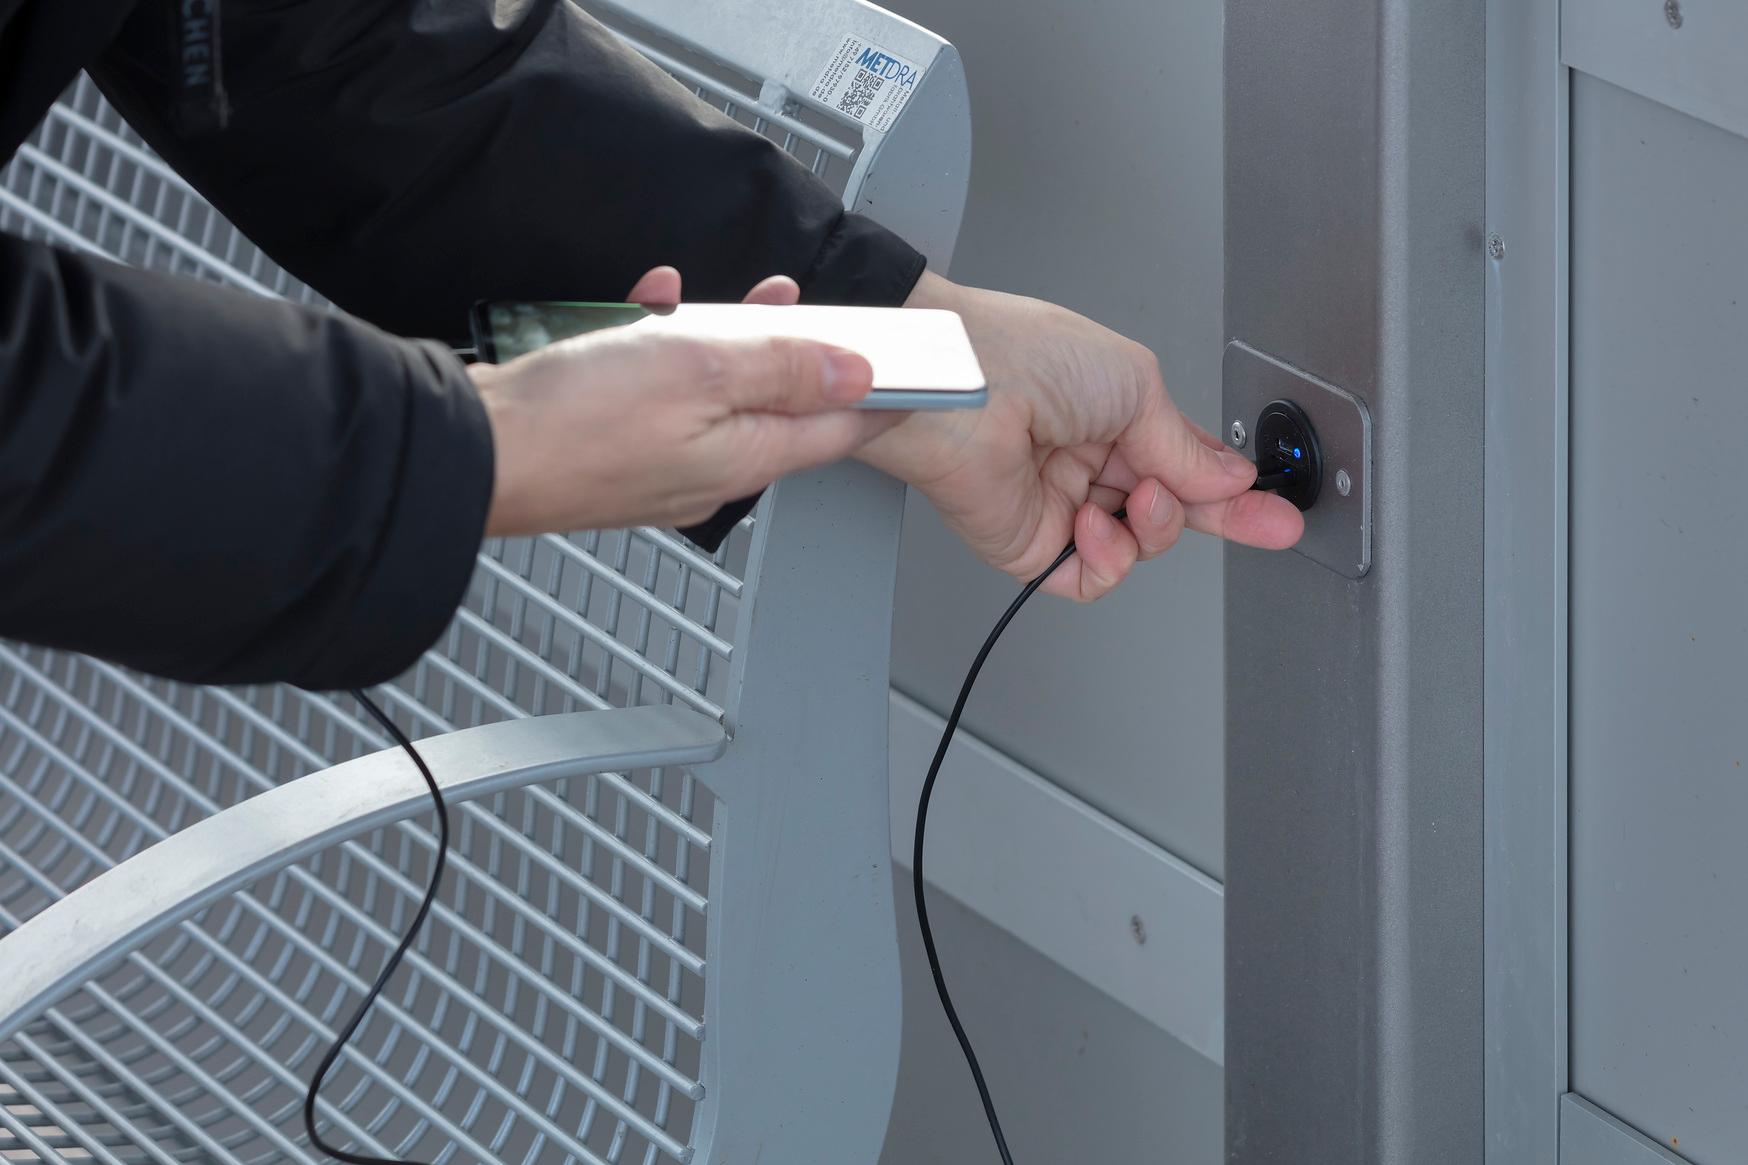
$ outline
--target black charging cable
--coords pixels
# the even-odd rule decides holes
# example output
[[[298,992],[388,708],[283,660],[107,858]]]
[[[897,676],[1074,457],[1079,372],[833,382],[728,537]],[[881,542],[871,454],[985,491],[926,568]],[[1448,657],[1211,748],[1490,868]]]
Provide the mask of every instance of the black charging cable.
[[[1013,1160],[978,1059],[954,1005],[944,977],[928,913],[924,889],[924,860],[927,817],[940,770],[974,685],[995,644],[1020,609],[1077,550],[1072,540],[1043,572],[1026,584],[995,624],[972,663],[945,724],[922,787],[917,809],[912,852],[912,887],[919,926],[936,993],[966,1061],[978,1091],[987,1120],[1004,1165],[1013,1165]],[[1126,519],[1126,508],[1117,510],[1113,516],[1118,521]]]
[[[988,1123],[1004,1165],[1014,1165],[983,1071],[946,986],[928,914],[924,891],[924,853],[927,818],[939,772],[974,685],[995,644],[1020,609],[1077,549],[1072,540],[1043,572],[1026,585],[1001,616],[979,650],[963,682],[931,762],[919,798],[913,843],[912,884],[919,926],[936,992],[975,1082]],[[426,782],[437,817],[438,835],[431,876],[425,894],[407,930],[363,998],[318,1065],[307,1090],[303,1107],[304,1124],[313,1148],[350,1165],[420,1165],[406,1160],[353,1153],[325,1142],[316,1126],[316,1107],[320,1087],[416,939],[439,892],[450,843],[450,826],[446,802],[430,769],[409,738],[376,703],[360,689],[350,693],[408,756]],[[1252,489],[1279,489],[1281,473],[1260,477]],[[1119,521],[1126,519],[1126,509],[1118,509],[1112,516]]]
[[[919,797],[913,840],[912,865],[912,887],[919,926],[936,993],[973,1077],[991,1132],[1004,1165],[1014,1165],[983,1071],[946,985],[929,919],[924,890],[924,851],[928,812],[940,770],[974,685],[995,644],[1020,609],[1077,550],[1072,540],[1042,573],[1025,585],[996,623],[982,645],[964,679],[933,756]],[[1292,480],[1288,470],[1260,475],[1251,488],[1256,491],[1280,489]],[[1112,514],[1119,521],[1126,519],[1126,507]]]
[[[315,1115],[318,1092],[324,1080],[411,947],[431,908],[440,887],[450,842],[449,816],[442,793],[428,766],[408,737],[365,692],[354,690],[351,694],[384,729],[410,758],[426,782],[436,813],[438,829],[437,845],[429,884],[419,907],[399,944],[385,962],[376,979],[317,1067],[306,1093],[303,1109],[304,1124],[312,1145],[329,1156],[352,1165],[419,1165],[414,1162],[350,1152],[325,1142],[317,1129]]]

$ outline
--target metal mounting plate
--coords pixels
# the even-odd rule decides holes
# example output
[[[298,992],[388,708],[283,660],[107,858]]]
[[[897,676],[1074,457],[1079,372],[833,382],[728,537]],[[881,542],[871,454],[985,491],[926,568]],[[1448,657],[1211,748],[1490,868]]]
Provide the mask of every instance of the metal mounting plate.
[[[1306,530],[1295,551],[1348,578],[1362,578],[1371,566],[1371,521],[1372,441],[1370,416],[1364,404],[1356,397],[1234,340],[1226,346],[1223,369],[1223,407],[1226,438],[1231,441],[1235,422],[1248,434],[1255,433],[1260,412],[1271,401],[1283,398],[1297,403],[1311,420],[1321,445],[1324,467],[1323,487],[1316,503],[1305,515]],[[1345,475],[1349,488],[1345,495],[1339,490],[1340,475]]]

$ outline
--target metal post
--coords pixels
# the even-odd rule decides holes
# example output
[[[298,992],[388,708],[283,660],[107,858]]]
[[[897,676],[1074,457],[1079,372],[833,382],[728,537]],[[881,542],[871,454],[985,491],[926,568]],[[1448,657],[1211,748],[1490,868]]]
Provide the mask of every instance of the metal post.
[[[1482,1160],[1482,458],[1485,271],[1485,0],[1228,0],[1226,44],[1226,320],[1228,336],[1262,358],[1227,359],[1225,428],[1254,401],[1260,368],[1301,375],[1352,398],[1370,423],[1362,492],[1369,490],[1367,561],[1342,568],[1301,555],[1229,550],[1226,561],[1227,789],[1227,1159],[1235,1165],[1269,1162],[1416,1165]],[[1317,535],[1342,511],[1320,501],[1307,517]]]

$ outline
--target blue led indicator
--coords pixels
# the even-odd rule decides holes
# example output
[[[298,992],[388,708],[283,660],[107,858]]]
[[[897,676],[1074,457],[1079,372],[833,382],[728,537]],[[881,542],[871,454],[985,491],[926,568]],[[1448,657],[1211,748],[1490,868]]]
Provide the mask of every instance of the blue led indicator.
[[[1293,447],[1293,455],[1296,460],[1302,457],[1302,451],[1300,447]]]

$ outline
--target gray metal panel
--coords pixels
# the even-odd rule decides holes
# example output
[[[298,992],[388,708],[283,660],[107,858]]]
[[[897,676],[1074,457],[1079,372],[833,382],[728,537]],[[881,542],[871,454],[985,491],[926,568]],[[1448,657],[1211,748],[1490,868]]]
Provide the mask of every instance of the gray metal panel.
[[[965,55],[976,128],[972,190],[953,276],[1059,300],[1147,343],[1158,352],[1176,401],[1209,428],[1217,426],[1221,344],[1221,0],[900,0],[889,5],[953,39]],[[1221,554],[1212,540],[1194,535],[1098,605],[1034,602],[1009,630],[980,684],[968,721],[989,743],[1205,871],[1222,869]],[[934,897],[935,926],[952,983],[976,981],[958,1000],[991,1076],[1000,1110],[1021,1161],[1148,1161],[1208,1165],[1221,1157],[1220,1071],[1147,1023],[1154,1011],[1130,1012],[944,896]],[[902,689],[939,709],[947,707],[972,653],[1015,587],[970,557],[924,502],[912,497],[901,562],[893,676]],[[985,1125],[913,943],[907,950],[904,1062],[885,1159],[895,1165],[957,1165],[994,1159]],[[1117,847],[1062,880],[1097,891],[1077,925],[1053,933],[1067,944],[1121,906],[1120,942],[1136,895],[1152,883],[1100,883],[1095,872],[1123,859]],[[1180,928],[1146,910],[1147,960],[1203,962],[1205,927]],[[1197,985],[1156,977],[1148,990],[1174,1012],[1209,998]],[[964,814],[973,852],[1002,844],[981,800]],[[937,797],[938,841],[949,842],[957,743]],[[1122,959],[1107,958],[1105,981],[1130,974]],[[1083,962],[1104,959],[1097,945],[1078,950]],[[1053,850],[1037,875],[1048,879]]]
[[[1565,313],[1567,80],[1558,60],[1558,0],[1490,0],[1488,15],[1488,226],[1494,238],[1488,261],[1485,464],[1485,1029],[1485,1148],[1487,1165],[1550,1165],[1560,1152],[1559,1097],[1567,1089],[1566,1068],[1566,379]]]
[[[1739,485],[1748,411],[1742,344],[1748,325],[1748,225],[1740,193],[1748,187],[1748,141],[1578,73],[1572,89],[1571,1078],[1573,1090],[1704,1165],[1740,1162],[1748,1137],[1748,924],[1742,908],[1748,873],[1748,683],[1743,677],[1748,650],[1748,512]]]
[[[1484,153],[1484,3],[1411,4],[1405,0],[1229,0],[1226,48],[1226,318],[1230,336],[1361,397],[1375,423],[1374,565],[1368,578],[1351,582],[1299,556],[1227,551],[1227,1143],[1230,1162],[1467,1163],[1481,1158],[1481,493]]]
[[[1228,0],[1225,47],[1226,133],[1226,331],[1234,337],[1367,398],[1374,390],[1379,338],[1380,191],[1380,14],[1378,0]]]
[[[903,0],[891,6],[952,39],[965,55],[977,135],[970,198],[953,270],[956,279],[1059,301],[1147,344],[1157,352],[1177,403],[1210,429],[1219,423],[1221,235],[1221,0]],[[1088,608],[1056,600],[1035,602],[1010,629],[967,714],[966,725],[992,744],[1202,870],[1217,876],[1222,868],[1220,552],[1213,540],[1192,534],[1162,560],[1143,566],[1117,594]],[[939,712],[946,709],[981,638],[1015,592],[1012,583],[976,561],[921,500],[912,498],[902,555],[893,671],[898,688]]]
[[[1221,1160],[1221,1072],[1217,1066],[956,901],[939,898],[930,913],[952,984],[976,984],[956,991],[957,1005],[978,1049],[1015,1156],[1022,1165],[1217,1165]],[[900,945],[904,967],[903,1059],[881,1165],[994,1165],[996,1157],[978,1097],[944,1017],[933,1003],[932,985],[912,912],[900,911]]]
[[[1570,1093],[1562,1097],[1559,1107],[1559,1165],[1689,1165],[1688,1160],[1651,1141],[1576,1095]]]
[[[943,763],[929,818],[930,834],[953,840],[930,850],[926,872],[930,885],[981,916],[1218,1066],[1224,1057],[1224,903],[1219,884],[961,729]],[[943,718],[894,692],[892,751],[893,836],[901,845],[914,834],[915,810],[923,779],[944,726]],[[1034,1015],[1066,1004],[1057,998],[1029,1001],[1016,1014]],[[1217,1112],[1199,1118],[1217,1127]],[[894,863],[908,869],[907,850]]]
[[[1670,0],[1665,4],[1642,0],[1565,0],[1561,14],[1561,52],[1566,64],[1741,135],[1748,136],[1748,8],[1738,0]]]

